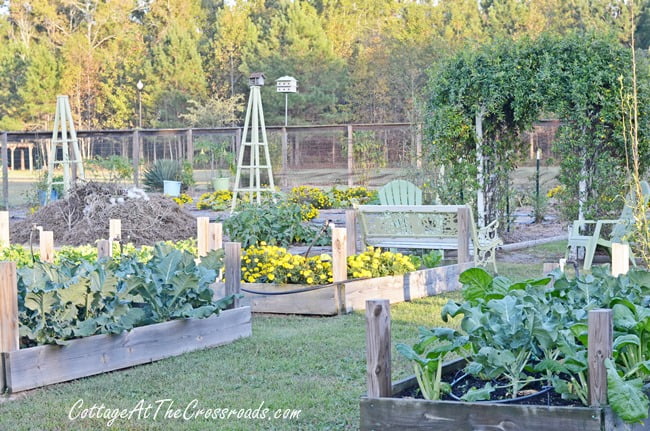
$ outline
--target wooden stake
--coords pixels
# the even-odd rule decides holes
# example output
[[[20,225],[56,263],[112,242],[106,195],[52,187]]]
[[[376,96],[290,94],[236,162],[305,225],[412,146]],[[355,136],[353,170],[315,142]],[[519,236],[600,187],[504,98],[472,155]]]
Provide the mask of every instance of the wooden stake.
[[[607,403],[607,373],[604,363],[604,359],[612,357],[613,329],[613,314],[611,309],[598,309],[589,311],[588,316],[588,376],[589,402],[591,406],[598,407]]]
[[[218,250],[223,248],[223,228],[221,223],[209,223],[209,232],[208,243],[207,250]]]
[[[459,264],[471,261],[470,260],[469,246],[471,227],[470,223],[473,223],[470,211],[468,207],[462,207],[457,210],[458,226],[458,251],[457,258]]]
[[[225,252],[225,258],[224,262],[225,270],[225,295],[238,295],[241,290],[241,244],[236,242],[227,242],[224,244]],[[235,298],[233,303],[227,308],[239,308],[239,298]]]
[[[11,352],[19,349],[19,330],[17,290],[16,262],[0,262],[0,352]],[[1,368],[0,372],[3,372]]]
[[[617,277],[618,275],[622,275],[626,274],[629,270],[629,258],[630,252],[628,244],[612,243],[612,266],[611,268],[612,276]]]
[[[367,332],[366,336],[367,344],[366,359],[367,357],[367,398],[374,398],[387,397],[391,395],[391,331],[390,308],[389,300],[384,299],[366,300],[366,324]]]
[[[107,238],[111,241],[121,241],[121,219],[110,219],[109,224],[109,238]]]
[[[52,263],[54,258],[54,252],[53,231],[40,231],[40,261]]]
[[[546,275],[556,269],[560,267],[560,265],[559,263],[551,262],[545,262],[544,264],[543,262],[543,267],[542,271],[544,275]]]
[[[332,255],[333,277],[333,281],[334,283],[346,280],[347,278],[347,233],[346,228],[335,228],[332,229]]]
[[[197,217],[197,241],[198,257],[206,256],[208,248],[209,224],[209,217]]]
[[[9,222],[9,211],[0,211],[0,247],[7,247],[10,245]]]
[[[348,187],[352,187],[354,184],[354,151],[353,144],[354,146],[353,137],[353,129],[352,125],[347,125],[347,146],[348,144],[347,153],[347,181]]]
[[[112,257],[112,241],[110,240],[99,240],[97,243],[98,254],[98,258]]]
[[[348,236],[347,245],[347,255],[350,256],[357,254],[356,245],[357,232],[356,225],[356,210],[346,210],[345,212],[346,222],[345,226],[346,226]]]

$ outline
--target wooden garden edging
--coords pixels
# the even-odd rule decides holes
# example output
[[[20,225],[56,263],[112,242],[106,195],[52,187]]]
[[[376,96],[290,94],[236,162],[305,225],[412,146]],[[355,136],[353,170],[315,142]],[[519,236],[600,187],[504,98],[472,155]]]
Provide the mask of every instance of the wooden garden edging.
[[[97,335],[68,341],[65,346],[47,345],[19,349],[16,271],[15,262],[0,262],[0,391],[16,392],[151,362],[192,351],[226,344],[251,335],[252,331],[250,306],[238,307],[236,300],[231,309],[223,310],[220,314],[203,319],[181,319],[139,327],[117,335]],[[236,282],[230,289],[237,288]],[[235,289],[230,293],[238,293]]]
[[[241,300],[242,304],[251,306],[253,312],[285,314],[325,315],[333,315],[365,309],[365,300],[377,297],[388,298],[392,304],[435,295],[458,289],[458,277],[464,270],[474,266],[470,262],[421,270],[401,275],[343,281],[298,293],[279,295],[277,293],[313,288],[318,286],[260,283],[242,283],[243,298]],[[223,296],[223,284],[215,285],[216,296]],[[269,292],[267,295],[250,293],[246,291]]]
[[[268,283],[242,283],[241,288],[243,293],[242,304],[251,306],[253,312],[285,314],[332,315],[364,309],[366,299],[380,297],[389,299],[391,303],[402,302],[455,290],[458,288],[458,276],[465,270],[473,266],[472,262],[467,262],[451,265],[415,271],[407,274],[366,279],[347,280],[347,255],[351,250],[348,243],[346,228],[333,228],[332,260],[334,284],[320,286],[287,284],[283,285]],[[224,295],[223,283],[214,284],[215,296],[219,297]],[[240,263],[226,259],[226,280],[232,279],[228,274],[228,268],[232,265],[239,267]],[[302,291],[295,293],[281,294],[281,292]]]
[[[391,360],[390,305],[388,300],[367,300],[366,309],[367,337],[367,395],[360,399],[360,430],[365,431],[432,429],[439,431],[508,430],[545,431],[611,431],[615,430],[650,431],[650,420],[645,424],[625,424],[607,405],[607,386],[604,359],[612,355],[612,310],[589,310],[588,327],[588,378],[590,407],[578,407],[502,404],[479,402],[436,401],[399,397],[419,387],[415,376],[391,384]],[[464,365],[457,360],[443,367],[443,374],[459,369]]]

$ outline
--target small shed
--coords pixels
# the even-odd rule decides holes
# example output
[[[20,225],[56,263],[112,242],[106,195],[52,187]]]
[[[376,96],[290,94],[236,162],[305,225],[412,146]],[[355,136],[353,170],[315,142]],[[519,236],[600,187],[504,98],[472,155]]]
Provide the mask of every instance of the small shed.
[[[276,79],[276,91],[280,93],[297,93],[297,81],[294,77],[288,76],[284,76]]]
[[[265,77],[264,73],[260,72],[254,72],[250,74],[249,79],[249,85],[252,86],[263,86],[264,84]]]

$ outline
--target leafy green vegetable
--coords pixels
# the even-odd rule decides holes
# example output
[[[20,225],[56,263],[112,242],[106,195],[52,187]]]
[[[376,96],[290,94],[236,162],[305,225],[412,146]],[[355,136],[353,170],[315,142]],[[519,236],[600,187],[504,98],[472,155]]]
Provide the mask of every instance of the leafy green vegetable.
[[[608,388],[607,392],[608,400],[613,410],[623,420],[630,423],[640,422],[647,417],[650,404],[648,398],[642,390],[643,384],[642,379],[625,380],[618,374],[614,362],[609,358],[604,360],[607,371],[607,380]]]
[[[197,264],[192,254],[164,243],[159,243],[152,249],[150,258],[143,262],[139,255],[123,255],[117,260],[102,259],[91,263],[83,259],[78,261],[62,258],[59,264],[51,264],[37,261],[32,268],[28,267],[19,268],[18,273],[20,328],[21,335],[38,344],[64,343],[68,339],[103,333],[119,333],[137,326],[180,318],[202,318],[217,313],[233,300],[232,296],[215,301],[210,287],[222,267],[223,251],[212,251]]]
[[[650,380],[650,272],[642,269],[633,269],[626,275],[613,278],[606,269],[595,267],[591,274],[569,279],[559,272],[554,273],[555,282],[549,286],[549,277],[514,283],[503,277],[493,277],[482,269],[473,268],[461,274],[464,302],[449,301],[441,310],[441,318],[446,322],[451,318],[462,316],[461,331],[453,334],[458,338],[463,337],[463,348],[467,350],[468,363],[464,371],[480,378],[507,380],[513,394],[530,382],[529,372],[537,373],[565,398],[588,403],[587,370],[587,311],[598,308],[609,308],[613,310],[614,329],[613,360],[607,362],[610,399],[613,408],[624,420],[633,422],[645,418],[648,412],[648,399],[641,391],[642,382]],[[464,399],[481,400],[490,390],[478,388],[465,395]],[[421,372],[422,379],[437,379],[436,374]],[[423,366],[427,363],[411,354],[405,355]],[[453,345],[454,339],[449,335],[443,342]],[[441,328],[435,328],[433,333],[443,333]],[[425,381],[420,386],[431,385]],[[440,336],[435,342],[442,343]]]

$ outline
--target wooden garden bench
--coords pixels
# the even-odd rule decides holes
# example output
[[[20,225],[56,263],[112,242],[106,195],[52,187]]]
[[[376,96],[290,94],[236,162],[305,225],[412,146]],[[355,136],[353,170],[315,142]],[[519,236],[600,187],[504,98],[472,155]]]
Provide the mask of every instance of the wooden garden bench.
[[[613,242],[622,243],[628,243],[628,237],[635,230],[634,207],[636,199],[632,191],[626,197],[625,205],[618,219],[602,220],[576,220],[569,227],[568,241],[565,256],[567,260],[572,252],[578,258],[578,248],[583,247],[585,250],[583,268],[588,271],[591,267],[597,247],[602,247],[608,250],[611,256],[611,248]],[[645,181],[641,181],[641,189],[644,201],[647,204],[650,199],[650,185]],[[630,248],[630,261],[634,266],[636,264],[634,256]],[[611,226],[611,230],[609,234],[606,233],[606,226]],[[584,229],[592,232],[590,233],[583,233]]]
[[[475,265],[485,266],[490,261],[496,273],[495,249],[503,243],[497,234],[498,222],[495,220],[486,227],[478,229],[475,224],[470,207],[462,205],[357,205],[355,209],[360,228],[362,242],[367,245],[389,248],[458,250],[458,258],[461,263],[469,260],[470,251],[473,251]]]
[[[422,205],[422,191],[414,184],[408,181],[402,180],[393,180],[386,184],[378,191],[378,195],[381,205]]]

